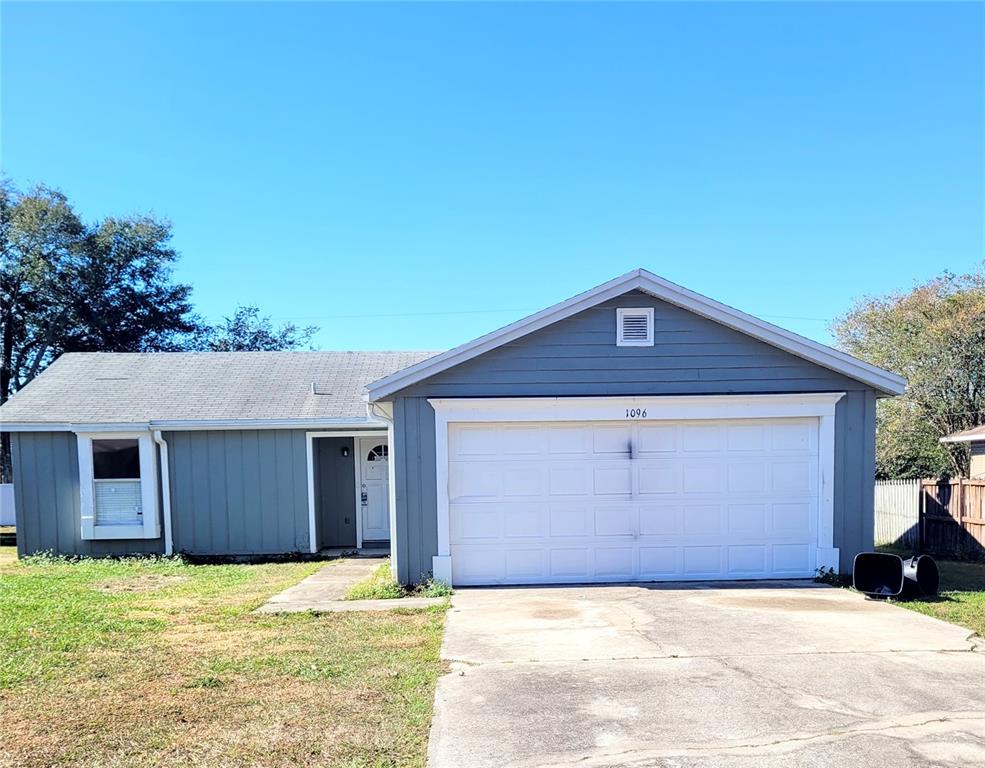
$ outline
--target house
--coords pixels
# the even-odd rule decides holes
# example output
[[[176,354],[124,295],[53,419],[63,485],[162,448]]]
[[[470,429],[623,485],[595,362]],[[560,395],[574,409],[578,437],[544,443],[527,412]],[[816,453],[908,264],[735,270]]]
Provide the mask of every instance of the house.
[[[970,457],[969,478],[974,479],[985,479],[985,424],[974,428],[955,433],[941,439],[945,443],[969,443]]]
[[[66,554],[187,553],[202,555],[263,555],[388,545],[399,580],[411,583],[429,574],[457,585],[811,577],[819,567],[850,571],[853,555],[873,545],[875,400],[903,392],[904,379],[640,270],[636,270],[485,336],[440,354],[331,352],[64,355],[0,409],[1,428],[12,433],[19,552],[50,550]]]

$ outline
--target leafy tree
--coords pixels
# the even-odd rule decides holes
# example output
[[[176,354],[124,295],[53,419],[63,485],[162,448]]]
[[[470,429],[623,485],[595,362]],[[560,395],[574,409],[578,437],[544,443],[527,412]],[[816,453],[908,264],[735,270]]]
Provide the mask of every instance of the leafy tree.
[[[189,286],[171,283],[171,267],[178,254],[168,246],[170,225],[145,217],[106,220],[90,226],[82,222],[62,193],[41,185],[23,193],[6,180],[0,183],[0,405],[59,355],[68,351],[143,351],[178,348],[199,327],[191,311]],[[10,477],[9,439],[5,436],[0,447],[0,477]]]
[[[90,225],[83,222],[62,193],[41,185],[22,193],[9,180],[0,180],[0,406],[62,353],[80,351],[133,352],[195,350],[293,349],[308,343],[316,328],[297,328],[290,324],[277,329],[254,307],[242,307],[217,327],[206,326],[192,310],[190,286],[172,281],[172,267],[179,255],[170,246],[171,224],[146,216],[108,218]],[[0,481],[10,480],[9,435],[0,434]]]
[[[269,317],[260,315],[258,307],[252,306],[239,306],[231,317],[224,318],[223,322],[206,330],[203,341],[203,348],[213,351],[262,351],[293,350],[308,345],[313,335],[319,330],[317,326],[310,326],[299,328],[289,323],[275,329]]]
[[[908,292],[860,300],[845,316],[837,320],[832,329],[842,349],[869,362],[904,375],[908,381],[907,391],[901,398],[880,401],[878,414],[877,473],[880,477],[914,477],[943,474],[968,475],[969,455],[966,444],[940,444],[940,437],[985,423],[985,272],[981,266],[974,274],[956,275],[948,272]]]

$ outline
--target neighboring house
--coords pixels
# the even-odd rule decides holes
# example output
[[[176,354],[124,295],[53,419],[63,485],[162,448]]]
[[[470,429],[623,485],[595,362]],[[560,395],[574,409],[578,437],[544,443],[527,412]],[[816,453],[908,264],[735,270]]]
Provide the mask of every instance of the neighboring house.
[[[66,554],[187,553],[202,555],[268,555],[387,544],[402,583],[432,575],[455,584],[583,582],[810,577],[821,567],[850,571],[853,555],[873,545],[873,489],[876,398],[902,393],[904,379],[638,270],[445,353],[328,353],[66,354],[0,409],[1,429],[12,432],[19,552],[50,550]]]
[[[949,435],[940,441],[947,443],[968,443],[971,452],[969,474],[970,479],[985,479],[985,425]]]

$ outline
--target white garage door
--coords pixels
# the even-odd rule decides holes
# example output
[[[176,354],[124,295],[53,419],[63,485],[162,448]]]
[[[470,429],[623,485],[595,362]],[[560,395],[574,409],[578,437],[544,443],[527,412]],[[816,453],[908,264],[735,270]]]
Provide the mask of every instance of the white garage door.
[[[449,530],[453,583],[462,585],[708,579],[745,579],[813,576],[818,514],[818,422],[817,418],[713,421],[455,424],[449,425]]]

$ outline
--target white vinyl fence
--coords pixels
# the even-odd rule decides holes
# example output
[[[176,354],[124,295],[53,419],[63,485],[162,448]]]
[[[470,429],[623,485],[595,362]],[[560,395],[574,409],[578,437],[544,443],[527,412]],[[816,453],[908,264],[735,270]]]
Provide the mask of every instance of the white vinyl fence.
[[[915,548],[919,546],[920,479],[898,480],[876,481],[875,486],[875,545],[887,544]]]
[[[12,484],[0,484],[0,526],[11,526],[15,524],[14,503],[14,488]]]

